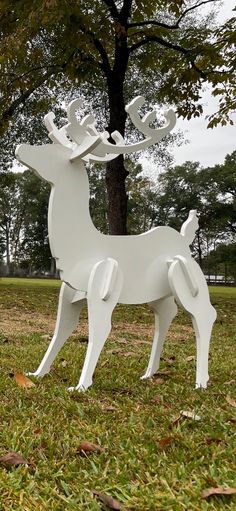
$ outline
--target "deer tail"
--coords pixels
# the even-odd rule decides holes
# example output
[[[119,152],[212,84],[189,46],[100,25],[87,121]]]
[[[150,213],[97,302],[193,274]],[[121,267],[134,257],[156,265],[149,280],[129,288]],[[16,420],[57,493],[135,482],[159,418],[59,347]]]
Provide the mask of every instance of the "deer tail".
[[[196,210],[190,210],[187,220],[183,223],[180,232],[181,235],[184,236],[189,246],[193,241],[195,236],[195,234],[199,227],[198,219]]]

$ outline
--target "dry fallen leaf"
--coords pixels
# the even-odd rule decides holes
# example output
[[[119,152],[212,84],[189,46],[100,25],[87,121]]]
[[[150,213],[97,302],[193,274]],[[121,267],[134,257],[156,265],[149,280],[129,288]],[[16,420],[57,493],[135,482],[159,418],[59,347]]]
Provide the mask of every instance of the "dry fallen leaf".
[[[206,444],[209,445],[213,444],[220,445],[218,444],[222,443],[223,440],[219,438],[206,438]]]
[[[236,380],[232,380],[224,382],[224,385],[231,385],[236,384]]]
[[[213,488],[210,488],[203,491],[201,495],[202,498],[205,499],[212,496],[217,495],[231,495],[236,494],[236,488],[228,488],[217,487]]]
[[[165,380],[161,378],[156,378],[153,380],[155,384],[160,385],[165,383]]]
[[[0,463],[7,465],[13,466],[17,466],[23,464],[23,465],[27,465],[28,463],[21,455],[16,452],[12,451],[1,457],[0,458]]]
[[[166,376],[173,375],[173,371],[168,369],[162,371],[158,371],[158,375],[161,376]]]
[[[236,423],[236,418],[230,418],[226,421],[232,423]]]
[[[110,509],[117,511],[119,511],[123,510],[125,511],[123,504],[119,501],[101,492],[93,491],[94,496],[95,496],[104,504]]]
[[[195,359],[195,356],[191,355],[185,358],[187,359],[184,359],[188,362],[189,362]]]
[[[158,404],[162,403],[163,399],[161,395],[157,395],[152,399],[152,403]]]
[[[43,431],[42,428],[38,427],[40,428],[37,428],[32,432],[36,435],[40,435],[42,432]]]
[[[163,449],[171,443],[177,439],[181,438],[180,437],[179,435],[170,435],[172,436],[167,436],[163,438],[160,440],[159,441],[159,446],[162,450]]]
[[[227,395],[225,399],[226,399],[226,400],[232,407],[236,408],[236,401],[228,395]]]
[[[129,351],[131,352],[124,352],[123,355],[124,357],[137,356],[137,353],[135,352],[133,352]]]
[[[117,411],[117,407],[112,405],[107,405],[109,406],[104,406],[103,409],[104,411],[111,412]]]
[[[201,420],[201,417],[195,414],[194,412],[181,410],[180,413],[180,415],[186,418],[189,418],[194,420],[197,421]]]
[[[80,455],[84,455],[86,453],[95,453],[100,454],[104,452],[105,450],[104,448],[99,445],[93,443],[88,441],[82,441],[79,446],[78,448],[78,452]]]
[[[179,415],[178,416],[174,418],[170,426],[169,427],[171,430],[171,427],[177,425],[181,419],[182,417],[183,416]]]
[[[115,349],[110,349],[105,352],[108,354],[118,354],[122,353],[123,355],[123,350],[120,348],[113,348]]]
[[[86,336],[80,336],[78,340],[80,344],[81,343],[88,343],[88,337]]]
[[[21,373],[16,373],[15,376],[15,380],[18,386],[24,388],[31,388],[36,386],[33,382],[32,380],[31,380],[23,374]]]

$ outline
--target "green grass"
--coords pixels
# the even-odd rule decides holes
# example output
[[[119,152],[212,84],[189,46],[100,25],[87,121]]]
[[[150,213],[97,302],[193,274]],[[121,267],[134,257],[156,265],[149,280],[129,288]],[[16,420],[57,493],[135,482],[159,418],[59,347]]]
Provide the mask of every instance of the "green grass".
[[[186,361],[187,356],[195,355],[195,344],[189,318],[181,311],[174,322],[165,344],[159,377],[164,381],[161,385],[155,377],[149,381],[140,381],[148,361],[152,337],[153,316],[146,306],[117,306],[113,316],[113,329],[99,360],[92,389],[83,394],[67,392],[66,387],[77,383],[86,351],[87,321],[86,311],[82,314],[81,325],[60,352],[49,375],[35,382],[37,387],[27,390],[17,387],[13,374],[36,368],[49,342],[47,336],[52,334],[56,313],[59,285],[58,281],[18,279],[1,279],[0,284],[0,364],[1,368],[0,391],[0,456],[12,450],[17,451],[30,462],[27,466],[7,468],[0,465],[0,511],[77,511],[106,509],[93,496],[91,490],[102,491],[124,502],[125,508],[134,511],[196,511],[235,510],[236,496],[214,497],[208,500],[201,500],[202,489],[214,486],[236,487],[235,410],[225,399],[227,395],[235,399],[235,384],[224,384],[235,379],[235,316],[236,294],[234,288],[211,288],[212,300],[218,314],[212,338],[210,358],[210,385],[207,391],[194,390],[195,368],[194,361]],[[105,449],[104,453],[81,457],[77,450],[82,439],[101,444]],[[201,422],[185,419],[173,423],[181,410],[190,410],[201,416]],[[174,436],[169,444],[161,448],[160,440]]]
[[[61,283],[62,282],[58,279],[52,279],[44,278],[46,279],[28,278],[0,278],[0,286],[3,285],[24,287],[29,287],[33,286],[35,288],[39,286],[40,287],[60,287]]]

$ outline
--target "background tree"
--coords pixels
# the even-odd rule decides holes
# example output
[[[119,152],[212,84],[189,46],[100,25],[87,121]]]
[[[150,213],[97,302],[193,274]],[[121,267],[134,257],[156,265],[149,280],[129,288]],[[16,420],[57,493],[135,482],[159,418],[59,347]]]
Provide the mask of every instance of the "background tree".
[[[15,111],[36,94],[40,94],[42,107],[53,99],[51,94],[42,94],[45,87],[51,88],[62,83],[65,87],[85,85],[87,91],[97,89],[107,105],[106,127],[110,133],[116,129],[124,136],[126,121],[125,104],[132,95],[140,94],[140,87],[147,92],[148,102],[170,102],[178,105],[177,112],[187,118],[201,115],[202,109],[200,102],[202,85],[207,82],[211,84],[215,95],[225,92],[224,97],[231,94],[234,86],[234,59],[233,18],[222,26],[212,23],[215,6],[219,4],[218,0],[195,1],[191,0],[158,0],[146,2],[139,0],[98,0],[91,2],[84,0],[2,0],[0,8],[1,64],[2,70],[0,82],[0,117],[3,130]],[[123,234],[127,232],[127,196],[125,182],[128,172],[124,164],[123,155],[107,164],[106,177],[108,196],[108,208],[109,230],[110,234]],[[220,120],[227,122],[232,102],[225,100],[224,108],[211,121],[212,125]],[[212,6],[211,12],[201,16],[205,3]]]
[[[218,275],[223,276],[225,283],[232,282],[236,285],[236,243],[225,244],[223,243],[218,245],[215,250],[210,251],[208,255],[207,254],[203,261],[203,266],[205,274],[216,279]]]

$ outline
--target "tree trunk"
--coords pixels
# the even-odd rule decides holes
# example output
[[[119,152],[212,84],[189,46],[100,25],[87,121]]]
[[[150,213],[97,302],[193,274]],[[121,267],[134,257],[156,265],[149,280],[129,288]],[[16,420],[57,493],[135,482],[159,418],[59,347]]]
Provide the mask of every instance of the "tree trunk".
[[[202,257],[202,253],[201,242],[199,229],[196,234],[197,234],[197,242],[198,258],[198,262],[200,267],[202,268],[202,262],[203,264]]]
[[[11,269],[10,268],[10,264],[11,260],[10,255],[10,235],[8,227],[8,225],[6,225],[6,276],[9,276],[10,274]]]
[[[117,158],[107,163],[106,170],[106,181],[108,201],[108,210],[109,234],[114,235],[127,235],[127,196],[125,182],[128,173],[125,168],[123,155],[119,155]],[[117,129],[124,137],[125,129],[125,124],[127,115],[125,110],[122,76],[116,73],[112,73],[112,77],[108,81],[110,120],[108,130],[110,134]]]
[[[108,210],[109,232],[110,235],[127,235],[127,197],[125,184],[125,180],[128,174],[124,166],[124,159],[123,155],[121,155],[114,160],[113,160],[107,164],[106,173],[106,180],[108,200]]]

